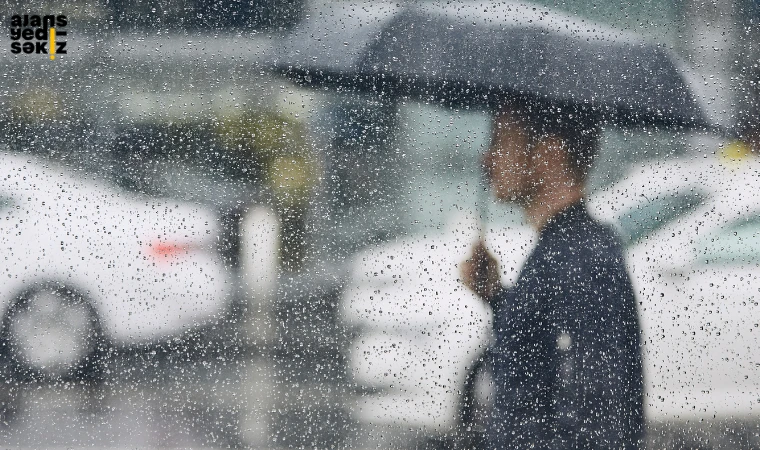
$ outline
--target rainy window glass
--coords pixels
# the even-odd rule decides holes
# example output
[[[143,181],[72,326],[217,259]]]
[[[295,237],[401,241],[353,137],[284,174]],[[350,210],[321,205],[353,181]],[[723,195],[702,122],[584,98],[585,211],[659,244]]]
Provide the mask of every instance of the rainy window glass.
[[[480,169],[481,155],[490,142],[490,116],[486,112],[440,108],[417,103],[404,104],[400,109],[399,141],[403,143],[400,148],[405,160],[405,178],[410,185],[405,198],[410,229],[414,233],[433,233],[449,226],[466,226],[467,217],[481,208],[481,212],[489,213],[488,207],[495,208],[488,192],[483,189]]]
[[[758,307],[760,247],[760,1],[754,0],[603,2],[588,0],[480,1],[290,0],[0,0],[0,319],[0,448],[314,448],[445,449],[606,447],[656,449],[760,449],[760,311]]]
[[[342,102],[326,113],[329,119],[338,123],[330,126],[335,133],[327,162],[329,199],[335,219],[342,225],[336,230],[343,241],[335,251],[341,252],[356,246],[382,242],[404,235],[441,234],[444,230],[463,226],[473,232],[477,227],[475,215],[479,214],[502,225],[521,221],[519,210],[510,206],[498,205],[482,185],[481,156],[490,139],[491,117],[484,111],[466,109],[458,110],[406,100],[398,104],[384,104],[366,97],[363,101]]]
[[[136,3],[119,0],[109,2],[116,24],[121,27],[139,27],[143,29],[167,28],[173,30],[186,30],[211,32],[223,30],[243,30],[247,31],[261,29],[275,30],[292,26],[300,18],[304,4],[303,0],[295,0],[273,1],[269,0],[244,2],[236,1],[225,1],[215,2],[170,0],[166,1],[148,1]]]
[[[13,205],[11,198],[3,196],[0,196],[0,209],[6,210],[7,209]]]

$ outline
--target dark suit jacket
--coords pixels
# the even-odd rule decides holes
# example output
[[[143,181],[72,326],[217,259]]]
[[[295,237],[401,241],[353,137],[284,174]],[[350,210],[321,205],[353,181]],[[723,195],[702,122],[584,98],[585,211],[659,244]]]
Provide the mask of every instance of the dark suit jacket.
[[[550,220],[541,232],[537,246],[527,260],[514,286],[500,292],[493,298],[495,339],[491,354],[495,387],[495,404],[487,437],[490,448],[581,449],[635,449],[640,447],[644,429],[642,372],[640,348],[640,333],[633,289],[625,266],[621,244],[613,231],[590,217],[582,202],[568,208]]]

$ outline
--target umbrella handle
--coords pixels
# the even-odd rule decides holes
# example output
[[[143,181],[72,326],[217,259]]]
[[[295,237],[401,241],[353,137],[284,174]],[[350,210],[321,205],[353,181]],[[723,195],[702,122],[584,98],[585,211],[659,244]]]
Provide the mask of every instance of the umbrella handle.
[[[488,204],[490,200],[489,186],[485,176],[480,176],[480,184],[476,198],[476,208],[477,220],[478,234],[477,236],[478,240],[485,243],[486,239],[486,228],[488,213]]]

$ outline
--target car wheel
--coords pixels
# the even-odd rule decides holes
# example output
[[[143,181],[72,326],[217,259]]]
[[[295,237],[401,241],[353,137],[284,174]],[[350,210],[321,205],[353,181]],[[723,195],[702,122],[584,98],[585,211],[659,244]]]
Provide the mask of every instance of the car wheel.
[[[47,283],[22,292],[11,306],[3,319],[2,338],[11,369],[18,378],[50,381],[91,376],[97,366],[97,355],[102,342],[99,323],[94,308],[80,293],[60,283]]]

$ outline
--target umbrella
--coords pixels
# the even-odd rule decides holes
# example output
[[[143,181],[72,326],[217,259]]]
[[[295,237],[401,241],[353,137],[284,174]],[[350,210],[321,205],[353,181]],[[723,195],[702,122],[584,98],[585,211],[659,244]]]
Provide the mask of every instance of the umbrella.
[[[496,104],[504,94],[526,96],[558,104],[585,105],[599,116],[623,126],[659,125],[672,127],[709,128],[711,124],[684,79],[685,70],[664,46],[652,43],[633,33],[614,29],[524,3],[461,1],[444,4],[417,2],[405,6],[382,2],[331,2],[309,13],[301,24],[275,47],[271,62],[276,70],[304,84],[319,86],[347,87],[393,95],[410,95],[458,103]]]

